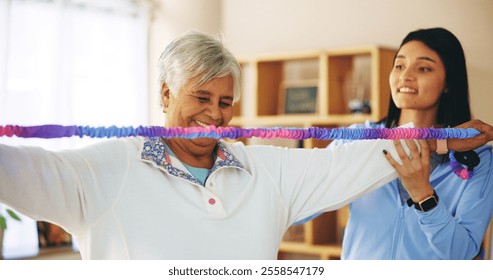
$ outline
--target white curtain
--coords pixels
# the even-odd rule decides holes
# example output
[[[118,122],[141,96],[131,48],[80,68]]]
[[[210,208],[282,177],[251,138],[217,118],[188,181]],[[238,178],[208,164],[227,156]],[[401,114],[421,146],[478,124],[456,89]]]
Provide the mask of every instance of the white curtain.
[[[34,125],[52,123],[68,125],[135,125],[147,123],[147,36],[148,28],[147,10],[139,2],[127,0],[0,0],[0,92],[0,124]],[[60,144],[52,145],[58,148]]]
[[[148,81],[147,68],[148,16],[149,8],[146,0],[0,0],[0,124],[33,125],[51,124],[74,125],[109,126],[145,125],[147,121],[147,101]],[[8,138],[0,136],[0,143],[15,145],[33,145],[42,146],[48,149],[57,149],[79,147],[99,140],[72,138],[49,140]],[[20,234],[15,232],[14,221],[9,221],[12,229],[6,231],[4,252],[6,257],[20,257],[16,252],[24,252],[17,246],[26,242],[19,242]],[[29,219],[23,217],[24,223]]]

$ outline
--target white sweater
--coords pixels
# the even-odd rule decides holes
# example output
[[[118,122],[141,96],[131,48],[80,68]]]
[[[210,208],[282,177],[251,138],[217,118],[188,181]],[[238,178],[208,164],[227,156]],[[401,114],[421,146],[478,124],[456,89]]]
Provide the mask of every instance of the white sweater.
[[[37,220],[45,220],[62,226],[76,238],[83,259],[276,259],[279,245],[286,230],[294,222],[319,212],[337,209],[398,176],[382,153],[383,148],[395,154],[392,142],[384,140],[358,141],[339,146],[335,149],[292,149],[267,146],[246,146],[241,143],[230,144],[222,141],[218,143],[218,158],[204,186],[200,185],[179,161],[167,154],[159,140],[136,137],[110,140],[76,150],[53,152],[34,147],[15,147],[0,145],[0,201],[22,213]]]

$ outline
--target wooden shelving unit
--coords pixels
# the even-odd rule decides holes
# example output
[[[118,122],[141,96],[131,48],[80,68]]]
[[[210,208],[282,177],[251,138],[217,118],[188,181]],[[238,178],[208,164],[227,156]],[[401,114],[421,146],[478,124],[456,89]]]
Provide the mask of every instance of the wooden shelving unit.
[[[396,50],[377,46],[363,46],[365,47],[290,53],[280,53],[240,59],[243,73],[243,94],[241,102],[235,105],[234,117],[230,125],[242,127],[267,127],[274,126],[297,127],[334,127],[347,126],[354,123],[361,123],[367,120],[378,121],[386,114],[390,92],[388,80]],[[341,244],[348,213],[348,207],[336,211],[325,213],[313,220],[301,225],[291,227],[286,234],[280,248],[279,259],[340,259]],[[305,81],[315,82],[317,88],[316,107],[313,113],[293,114],[284,114],[278,109],[285,105],[281,103],[285,98],[281,96],[285,91],[283,85],[301,83]],[[296,146],[307,148],[326,147],[330,141],[307,139],[302,144],[283,141],[267,141],[265,144]],[[350,100],[364,101],[371,109],[366,108],[355,114],[349,107]],[[258,140],[245,139],[245,143],[258,143]]]

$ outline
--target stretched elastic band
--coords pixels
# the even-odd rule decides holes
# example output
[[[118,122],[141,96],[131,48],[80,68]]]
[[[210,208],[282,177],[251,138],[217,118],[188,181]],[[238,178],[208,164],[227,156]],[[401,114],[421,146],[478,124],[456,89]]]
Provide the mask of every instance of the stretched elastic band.
[[[168,128],[156,126],[120,127],[115,126],[105,127],[73,126],[51,125],[28,126],[6,125],[0,127],[0,136],[30,138],[57,138],[77,136],[82,137],[100,138],[140,136],[149,137],[178,138],[214,138],[218,139],[223,138],[234,139],[255,137],[268,139],[279,138],[302,140],[310,138],[325,140],[345,139],[350,140],[381,139],[430,139],[471,138],[479,134],[478,130],[471,128],[359,128],[322,128],[318,127],[302,128],[287,127],[259,128],[217,127],[212,126],[206,127],[172,127]]]

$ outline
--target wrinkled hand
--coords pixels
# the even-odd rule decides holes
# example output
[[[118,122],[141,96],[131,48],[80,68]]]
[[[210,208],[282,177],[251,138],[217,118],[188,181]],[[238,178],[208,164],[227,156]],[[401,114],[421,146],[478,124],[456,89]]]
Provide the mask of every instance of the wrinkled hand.
[[[402,163],[397,162],[388,152],[384,152],[386,157],[389,162],[399,174],[402,183],[414,202],[418,202],[432,195],[433,195],[433,189],[429,181],[430,171],[430,155],[428,143],[424,140],[417,140],[421,148],[421,152],[419,151],[416,143],[412,140],[406,139],[405,142],[410,151],[410,155],[407,155],[400,141],[395,139],[394,143],[397,153]]]
[[[476,119],[462,124],[455,128],[472,128],[476,129],[482,133],[472,138],[464,139],[448,139],[447,143],[449,150],[461,151],[465,151],[472,150],[484,145],[489,142],[493,140],[493,127],[488,124]]]

